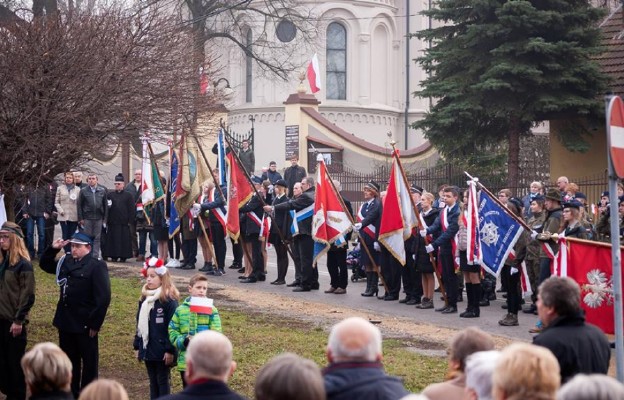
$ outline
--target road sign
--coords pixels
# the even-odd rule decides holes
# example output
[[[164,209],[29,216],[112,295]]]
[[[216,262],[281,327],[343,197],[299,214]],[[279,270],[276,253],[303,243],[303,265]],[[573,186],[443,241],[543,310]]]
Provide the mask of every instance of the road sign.
[[[624,103],[619,96],[614,96],[609,103],[608,111],[609,115],[608,117],[609,125],[608,130],[609,132],[608,137],[610,154],[615,173],[620,179],[624,179]]]

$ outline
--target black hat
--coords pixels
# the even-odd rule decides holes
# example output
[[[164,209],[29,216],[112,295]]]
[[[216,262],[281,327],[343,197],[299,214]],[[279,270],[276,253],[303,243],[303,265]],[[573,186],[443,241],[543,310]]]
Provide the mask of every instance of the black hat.
[[[279,180],[275,181],[274,186],[280,186],[285,188],[289,187],[284,179],[277,179]]]
[[[82,232],[76,232],[69,241],[70,243],[74,243],[79,244],[92,246],[94,238]]]
[[[560,192],[556,189],[549,189],[546,194],[544,199],[548,199],[562,203],[562,197]]]
[[[572,208],[579,209],[583,207],[583,205],[578,201],[574,199],[570,200],[570,201],[563,203],[563,208]]]
[[[622,203],[623,201],[624,203],[624,196],[620,196],[619,195],[618,200],[619,198],[618,205]]]
[[[609,197],[610,194],[609,191],[604,191],[601,193],[601,197]]]
[[[410,187],[410,191],[411,193],[415,193],[422,194],[424,190],[423,188],[415,184],[412,184]]]
[[[120,173],[115,176],[114,182],[125,182],[125,180],[123,174]]]
[[[367,188],[374,191],[378,193],[380,192],[380,188],[379,184],[371,180],[364,185],[365,190]]]
[[[580,192],[576,192],[574,197],[576,198],[574,199],[583,199],[587,200],[587,196],[584,193]]]
[[[254,175],[251,179],[252,183],[257,184],[262,184],[262,179],[259,177]]]
[[[532,201],[537,201],[542,202],[546,199],[545,198],[543,195],[539,194],[535,195],[531,200]]]
[[[512,198],[507,201],[511,203],[519,210],[521,210],[523,207],[523,201],[516,197],[512,197]]]

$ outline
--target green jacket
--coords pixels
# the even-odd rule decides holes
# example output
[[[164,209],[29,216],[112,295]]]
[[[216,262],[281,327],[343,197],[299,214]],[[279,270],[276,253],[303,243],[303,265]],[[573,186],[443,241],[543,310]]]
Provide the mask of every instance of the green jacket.
[[[3,252],[3,261],[0,265],[0,319],[6,320],[20,324],[27,323],[28,314],[34,303],[35,299],[35,279],[32,264],[28,261],[24,259],[20,259],[16,265],[9,265],[9,252]]]
[[[190,296],[184,300],[184,301],[176,310],[169,324],[169,338],[171,343],[175,346],[179,353],[178,355],[177,370],[182,371],[186,370],[185,358],[186,348],[185,339],[190,338],[201,331],[212,330],[222,332],[221,320],[216,306],[212,308],[212,314],[199,314],[190,312]]]

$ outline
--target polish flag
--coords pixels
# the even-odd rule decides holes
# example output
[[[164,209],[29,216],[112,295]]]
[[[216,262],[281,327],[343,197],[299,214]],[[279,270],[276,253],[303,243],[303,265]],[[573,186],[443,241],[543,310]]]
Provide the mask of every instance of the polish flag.
[[[320,70],[318,58],[316,52],[312,58],[308,66],[307,71],[307,75],[310,87],[312,93],[316,93],[321,89],[321,85]]]
[[[191,297],[190,302],[190,312],[201,314],[212,314],[213,303],[213,299],[211,299],[204,297]]]

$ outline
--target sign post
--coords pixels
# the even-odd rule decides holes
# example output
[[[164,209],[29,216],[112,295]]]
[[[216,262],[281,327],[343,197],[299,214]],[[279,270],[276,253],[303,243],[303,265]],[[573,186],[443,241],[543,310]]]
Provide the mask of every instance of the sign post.
[[[622,291],[620,248],[620,232],[618,208],[617,184],[618,178],[624,178],[624,103],[619,96],[607,96],[605,100],[606,104],[606,125],[608,144],[608,164],[610,207],[610,225],[612,252],[612,263],[613,273],[612,278],[615,303],[614,305],[616,372],[617,380],[624,383],[624,346]]]

